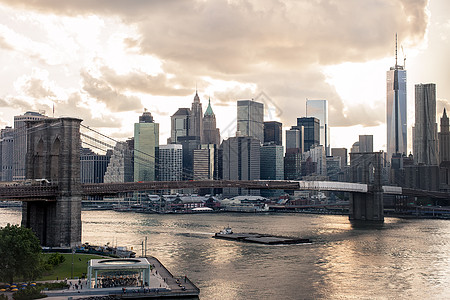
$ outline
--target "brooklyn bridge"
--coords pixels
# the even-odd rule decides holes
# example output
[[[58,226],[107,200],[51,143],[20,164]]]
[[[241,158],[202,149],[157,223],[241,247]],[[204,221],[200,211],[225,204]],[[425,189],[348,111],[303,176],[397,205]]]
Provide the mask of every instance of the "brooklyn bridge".
[[[71,247],[81,243],[81,199],[85,196],[102,196],[141,191],[164,190],[190,188],[232,188],[329,191],[349,192],[350,196],[349,219],[370,222],[384,222],[383,200],[383,194],[391,194],[399,196],[424,196],[443,199],[450,198],[448,193],[410,189],[394,186],[382,186],[381,181],[381,154],[377,152],[371,153],[356,163],[362,172],[362,183],[321,181],[255,180],[248,181],[226,180],[168,181],[128,182],[92,184],[80,184],[80,149],[82,142],[80,132],[81,120],[74,118],[59,118],[57,119],[46,119],[27,123],[28,128],[27,135],[26,180],[23,184],[13,183],[0,185],[0,200],[17,200],[25,202],[22,209],[22,226],[32,228],[44,246],[63,247]]]

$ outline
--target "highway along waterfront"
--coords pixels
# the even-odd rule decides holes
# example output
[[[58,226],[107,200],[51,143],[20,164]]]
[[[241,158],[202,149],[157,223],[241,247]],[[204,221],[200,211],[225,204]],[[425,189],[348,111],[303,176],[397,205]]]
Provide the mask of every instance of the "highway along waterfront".
[[[147,236],[147,254],[157,257],[173,274],[187,275],[201,290],[200,299],[405,299],[447,299],[450,282],[450,220],[386,218],[384,225],[353,227],[346,216],[284,213],[248,214],[233,213],[211,214],[181,214],[151,215],[132,212],[105,211],[82,211],[83,231],[83,242],[98,245],[109,243],[114,245],[132,247],[139,257],[142,253],[142,246]],[[228,226],[237,232],[254,232],[282,236],[311,239],[312,243],[293,245],[267,245],[237,242],[212,238],[213,234]],[[21,212],[20,208],[0,208],[0,227],[8,223],[20,224]]]

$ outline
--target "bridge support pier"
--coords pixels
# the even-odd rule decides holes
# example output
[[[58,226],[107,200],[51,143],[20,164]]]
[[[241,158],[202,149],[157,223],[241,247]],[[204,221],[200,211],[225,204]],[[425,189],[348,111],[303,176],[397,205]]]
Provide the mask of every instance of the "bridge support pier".
[[[80,165],[80,152],[81,148],[80,137],[80,128],[81,120],[73,118],[61,118],[57,119],[46,119],[34,122],[28,122],[26,169],[26,179],[33,179],[45,178],[52,184],[57,184],[59,192],[56,201],[42,201],[24,202],[22,213],[22,226],[30,228],[36,233],[43,246],[56,247],[71,247],[81,244],[81,200]]]
[[[384,222],[383,192],[373,192],[371,193],[351,193],[350,196],[349,216],[349,220],[354,221],[365,221]]]

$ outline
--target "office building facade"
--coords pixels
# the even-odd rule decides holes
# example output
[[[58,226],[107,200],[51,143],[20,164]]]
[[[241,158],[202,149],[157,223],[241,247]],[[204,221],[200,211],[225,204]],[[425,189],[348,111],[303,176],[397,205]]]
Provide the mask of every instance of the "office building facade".
[[[260,179],[265,180],[284,180],[284,148],[282,145],[268,144],[264,144],[260,149]],[[279,196],[283,194],[283,190],[261,190],[261,196],[268,197],[275,197]]]
[[[286,146],[286,151],[284,159],[284,176],[286,180],[300,180],[301,176],[301,169],[302,155],[304,148],[304,126],[294,126],[285,132]]]
[[[183,178],[183,165],[182,161],[183,155],[182,145],[178,144],[170,144],[166,145],[160,145],[159,150],[158,179],[161,181],[181,181]]]
[[[112,152],[112,154],[104,176],[104,183],[127,182],[133,182],[134,171],[133,170],[134,167],[133,162],[133,153],[129,146],[128,142],[117,142]]]
[[[9,182],[13,180],[13,162],[14,152],[13,148],[14,136],[14,129],[10,127],[6,127],[0,131],[0,156],[1,154],[0,161],[0,180]]]
[[[282,124],[281,122],[273,121],[266,121],[268,122],[264,122],[264,143],[272,143],[276,145],[282,145]]]
[[[139,123],[134,123],[134,181],[156,181],[158,159],[159,137],[159,124],[154,122],[150,112],[145,111],[142,116],[139,117]]]
[[[331,155],[329,124],[328,123],[328,100],[311,100],[307,99],[306,104],[306,117],[314,117],[319,119],[320,125],[320,145],[323,145],[325,147],[326,155],[329,156]]]
[[[373,152],[373,135],[359,135],[359,152],[362,153]]]
[[[104,155],[93,152],[90,148],[81,148],[80,161],[81,162],[80,169],[80,175],[81,183],[104,183],[104,176],[112,154],[112,151],[110,150]]]
[[[218,173],[219,162],[218,152],[219,145],[213,144],[202,144],[198,149],[194,150],[194,156],[193,160],[194,168],[194,180],[217,180],[219,176]]]
[[[260,147],[260,179],[271,180],[284,180],[284,160],[283,156],[284,148],[282,145],[266,144]]]
[[[303,152],[310,150],[313,146],[320,145],[320,120],[314,117],[303,117],[301,118],[297,118],[297,126],[296,126],[292,128],[296,128],[300,129],[301,126],[303,126],[304,136],[304,147]]]
[[[223,141],[221,145],[222,153],[222,178],[225,180],[260,180],[260,140],[253,137],[231,137],[228,139]],[[225,197],[253,194],[251,195],[259,194],[259,190],[249,190],[238,188],[224,188],[223,193]]]
[[[190,116],[190,109],[188,108],[179,108],[175,113],[175,114],[171,116],[171,136],[168,142],[169,143],[179,143],[178,138],[180,137],[184,137],[189,135],[189,130],[190,122],[189,124]]]
[[[437,139],[436,108],[436,85],[432,83],[428,84],[419,84],[415,85],[415,124],[413,130],[413,150],[414,160],[416,164],[431,165],[437,165],[439,157]]]
[[[317,146],[312,146],[311,149],[304,153],[302,157],[302,161],[307,162],[309,158],[312,162],[316,163],[316,175],[322,176],[326,176],[327,174],[325,147],[322,145],[315,145]]]
[[[333,158],[334,157],[340,157],[341,159],[341,166],[342,168],[346,166],[347,166],[348,162],[348,153],[347,148],[332,148],[331,150]]]
[[[247,137],[251,136],[257,139],[263,144],[264,138],[264,104],[251,100],[237,100],[237,135]]]
[[[303,126],[299,126],[297,127],[293,127],[285,132],[286,144],[286,151],[289,149],[298,149],[301,154],[304,150],[304,128]]]

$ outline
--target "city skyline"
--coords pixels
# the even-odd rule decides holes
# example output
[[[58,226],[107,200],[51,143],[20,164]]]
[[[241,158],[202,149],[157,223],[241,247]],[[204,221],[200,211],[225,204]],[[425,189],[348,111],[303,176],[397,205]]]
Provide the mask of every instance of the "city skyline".
[[[414,121],[414,85],[423,82],[437,83],[437,112],[439,116],[450,92],[450,88],[444,83],[449,71],[444,68],[448,61],[450,22],[445,14],[450,5],[442,1],[408,3],[387,1],[360,4],[344,3],[339,4],[298,2],[264,3],[248,1],[248,5],[223,1],[208,1],[189,4],[181,2],[152,4],[132,1],[126,5],[98,2],[90,5],[63,1],[56,3],[44,0],[34,1],[0,1],[0,44],[3,68],[0,75],[4,84],[0,94],[0,126],[12,125],[13,117],[30,110],[44,110],[51,117],[54,106],[56,116],[73,116],[82,118],[85,124],[122,140],[133,135],[133,123],[146,107],[160,124],[161,142],[170,136],[170,117],[180,107],[189,107],[197,85],[201,102],[206,107],[209,96],[224,138],[234,136],[236,130],[228,130],[231,121],[223,116],[236,115],[236,100],[253,98],[264,92],[270,97],[276,112],[264,121],[282,121],[284,130],[295,124],[296,118],[305,116],[305,99],[328,99],[331,147],[350,147],[360,134],[374,135],[374,150],[386,149],[385,106],[385,72],[394,62],[394,35],[399,32],[399,60],[403,60],[402,45],[406,56],[406,67],[408,73],[408,153],[412,148],[411,128]],[[324,21],[315,28],[309,26],[312,16],[320,16]],[[385,27],[374,26],[380,19],[390,23]],[[304,21],[298,21],[298,15],[305,15]],[[261,17],[268,25],[261,26]]]

